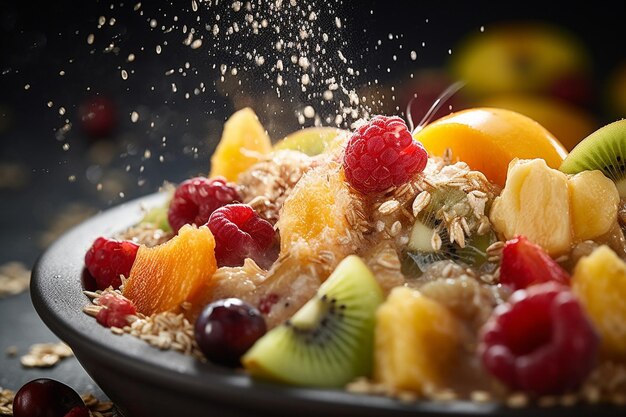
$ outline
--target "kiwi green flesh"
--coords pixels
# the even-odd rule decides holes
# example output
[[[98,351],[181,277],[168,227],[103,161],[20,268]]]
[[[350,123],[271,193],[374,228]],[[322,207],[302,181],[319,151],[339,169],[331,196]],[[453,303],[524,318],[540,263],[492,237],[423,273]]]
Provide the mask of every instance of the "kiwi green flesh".
[[[148,210],[140,222],[140,224],[151,224],[165,232],[169,232],[172,231],[171,227],[168,220],[168,205],[164,206],[155,207]]]
[[[384,301],[382,291],[374,276],[361,259],[356,256],[349,256],[340,263],[332,274],[320,287],[316,295],[285,323],[271,330],[256,342],[242,359],[243,366],[254,376],[295,385],[323,387],[341,387],[358,376],[368,376],[371,372],[371,367],[373,360],[373,344],[376,308]]]
[[[560,168],[561,171],[568,174],[575,174],[587,170],[600,170],[609,178],[614,181],[621,197],[626,199],[626,118],[607,125],[599,129],[592,133],[580,142],[569,154],[563,162]]]

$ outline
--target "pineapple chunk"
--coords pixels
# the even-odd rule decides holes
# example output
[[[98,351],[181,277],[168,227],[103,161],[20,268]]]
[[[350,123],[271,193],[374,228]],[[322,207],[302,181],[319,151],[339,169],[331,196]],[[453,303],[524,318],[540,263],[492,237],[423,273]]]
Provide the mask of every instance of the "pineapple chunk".
[[[592,239],[607,233],[616,222],[618,206],[620,197],[614,182],[609,179],[599,170],[593,171],[584,171],[571,177],[568,182],[570,194],[572,222],[575,240],[579,241]]]
[[[460,350],[461,340],[461,326],[453,314],[439,303],[424,296],[418,291],[404,287],[396,287],[391,292],[384,304],[378,308],[375,338],[375,363],[374,378],[392,390],[407,390],[421,393],[429,389],[436,389],[444,386],[447,373],[453,369]]]
[[[607,246],[600,246],[588,256],[583,258],[577,263],[572,280],[572,288],[574,292],[580,299],[592,321],[601,335],[602,351],[607,357],[619,360],[626,360],[626,263],[622,260]]]
[[[272,150],[271,140],[252,109],[244,108],[234,113],[225,124],[221,139],[211,159],[211,168],[210,177],[222,176],[231,181],[236,181],[239,175],[261,160],[263,156],[269,154]]]
[[[619,195],[614,183],[599,171],[585,171],[570,177],[557,170],[549,168],[541,158],[531,160],[515,160],[511,162],[505,187],[500,196],[494,201],[490,214],[490,219],[497,231],[509,240],[517,235],[525,235],[528,239],[541,246],[552,256],[563,254],[569,250],[573,243],[596,238],[609,232],[616,222],[619,199]]]
[[[509,166],[505,188],[500,196],[495,199],[490,214],[490,219],[497,231],[503,234],[506,239],[510,239],[517,235],[525,235],[528,239],[541,246],[551,255],[556,255],[566,252],[572,244],[570,210],[567,180],[567,176],[559,171],[549,168],[543,159],[522,160],[514,159]]]

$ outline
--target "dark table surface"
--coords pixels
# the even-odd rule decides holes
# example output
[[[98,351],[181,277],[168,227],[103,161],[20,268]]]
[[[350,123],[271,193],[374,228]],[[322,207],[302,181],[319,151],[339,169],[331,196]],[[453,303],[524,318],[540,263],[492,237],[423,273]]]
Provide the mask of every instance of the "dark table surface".
[[[208,172],[209,158],[217,142],[223,121],[236,107],[252,103],[275,139],[299,127],[292,110],[301,98],[297,95],[277,102],[262,92],[234,90],[226,93],[215,65],[234,57],[223,51],[193,50],[181,42],[180,26],[197,25],[196,14],[191,12],[191,2],[144,2],[141,11],[134,10],[136,2],[82,1],[84,2],[0,2],[0,262],[21,261],[29,268],[58,233],[87,216],[121,202],[156,191],[164,180],[177,182],[192,175]],[[346,32],[346,53],[357,68],[369,65],[368,77],[385,79],[405,75],[410,69],[442,66],[448,58],[448,51],[467,31],[477,31],[480,26],[507,19],[540,19],[559,24],[582,37],[597,65],[595,77],[600,80],[624,58],[622,21],[625,16],[624,3],[585,5],[585,10],[545,2],[541,6],[524,3],[524,8],[501,2],[472,2],[446,5],[436,2],[367,2],[343,1],[334,11],[352,31]],[[106,399],[74,358],[67,358],[51,369],[25,369],[18,361],[31,344],[58,340],[37,317],[27,292],[0,299],[0,387],[16,390],[26,381],[40,377],[57,378],[81,392],[91,392]],[[120,120],[107,140],[93,141],[80,128],[79,107],[96,95],[109,97]],[[400,41],[364,56],[362,48],[387,38],[390,33],[401,34]],[[176,15],[177,33],[154,30],[149,22],[154,16],[160,24],[172,24]],[[256,72],[250,71],[244,78],[244,88],[257,83]],[[4,353],[9,346],[17,346],[18,355],[12,358]],[[420,48],[417,62],[410,61],[408,51]],[[194,91],[202,82],[208,91],[195,95]],[[129,116],[133,110],[141,115],[135,124]],[[126,81],[119,75],[122,68],[131,72]],[[399,50],[404,46],[400,60],[390,59]],[[156,46],[163,45],[163,54],[154,53]],[[96,36],[92,45],[86,41],[93,32]],[[130,53],[136,54],[136,61],[127,62]],[[69,121],[73,127],[65,132],[63,128]],[[100,16],[106,16],[106,24],[100,25]],[[214,18],[215,10],[205,15]],[[107,51],[112,42],[116,48]]]

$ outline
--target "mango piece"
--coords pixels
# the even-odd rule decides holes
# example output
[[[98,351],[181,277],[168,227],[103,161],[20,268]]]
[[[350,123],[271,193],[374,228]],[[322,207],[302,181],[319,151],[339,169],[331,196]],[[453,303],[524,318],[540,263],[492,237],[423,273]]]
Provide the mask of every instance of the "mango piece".
[[[501,186],[505,184],[509,163],[515,158],[525,159],[542,158],[551,168],[558,168],[568,153],[554,136],[534,120],[513,111],[495,108],[474,108],[453,113],[426,126],[414,134],[415,139],[421,142],[430,155],[443,155],[447,148],[451,148],[453,158],[466,162],[474,170],[480,171],[491,181]]]
[[[396,287],[391,292],[387,299],[379,308],[376,317],[374,379],[392,390],[408,390],[420,393],[429,388],[442,388],[449,373],[454,370],[461,343],[461,325],[452,313],[439,303],[424,296],[418,291],[405,287]]]
[[[208,227],[204,226],[197,228],[191,225],[185,225],[179,230],[178,235],[165,243],[151,248],[142,245],[139,249],[129,277],[124,286],[123,295],[134,303],[138,311],[146,315],[167,311],[179,311],[183,302],[191,303],[191,311],[196,312],[203,307],[210,288],[211,277],[217,268],[214,252],[215,244],[214,238]]]
[[[533,242],[541,246],[552,256],[566,252],[570,247],[572,243],[570,211],[567,176],[559,171],[549,168],[544,160],[540,159],[514,160],[510,163],[506,184],[500,196],[495,199],[490,212],[490,219],[495,229],[508,240],[517,235],[524,235]]]
[[[211,158],[210,177],[222,176],[231,181],[236,181],[239,175],[261,160],[264,156],[272,151],[271,140],[252,109],[246,107],[236,112],[226,121],[220,142]]]
[[[576,241],[590,240],[609,232],[617,220],[617,213],[620,197],[614,182],[605,176],[601,171],[594,171],[584,171],[571,177],[568,181],[574,237]]]
[[[352,197],[348,186],[343,178],[343,174],[337,163],[332,162],[308,172],[302,177],[284,203],[276,226],[280,230],[281,238],[281,254],[289,253],[293,254],[303,248],[310,255],[318,254],[322,250],[334,252],[336,259],[340,260],[355,249],[344,240],[351,236],[352,227],[348,222],[347,218],[355,209],[356,199]]]
[[[581,259],[576,265],[572,279],[572,289],[582,302],[590,318],[601,335],[601,347],[604,355],[617,360],[626,360],[626,263],[622,260],[607,246],[600,246],[588,256]]]
[[[292,133],[281,140],[274,145],[274,150],[293,150],[302,152],[310,156],[314,156],[334,150],[343,144],[350,133],[341,129],[330,127],[309,127]]]

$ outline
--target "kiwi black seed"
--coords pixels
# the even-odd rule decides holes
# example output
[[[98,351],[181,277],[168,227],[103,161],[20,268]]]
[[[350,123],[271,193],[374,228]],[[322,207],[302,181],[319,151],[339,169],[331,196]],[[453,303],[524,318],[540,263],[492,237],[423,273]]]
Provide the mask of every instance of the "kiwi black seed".
[[[587,170],[600,170],[615,183],[621,198],[626,198],[626,118],[607,125],[599,129],[592,133],[580,142],[569,154],[563,162],[560,168],[561,171],[568,174],[575,174]]]
[[[257,341],[242,359],[243,366],[254,376],[291,384],[326,387],[340,387],[359,376],[368,376],[373,362],[373,337],[376,310],[383,300],[383,294],[374,276],[361,259],[356,256],[349,256],[340,263],[335,270],[319,289],[316,295],[286,322],[270,331]]]

